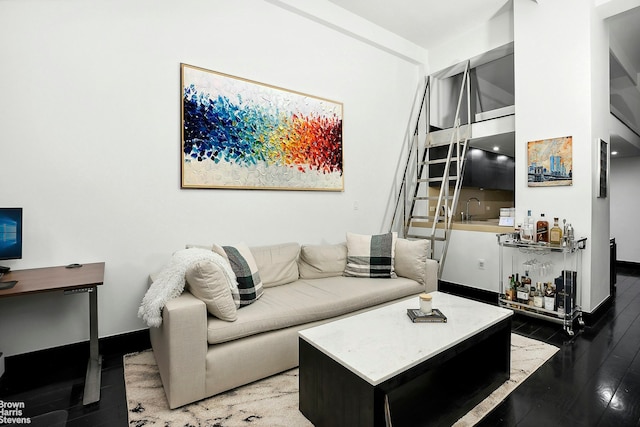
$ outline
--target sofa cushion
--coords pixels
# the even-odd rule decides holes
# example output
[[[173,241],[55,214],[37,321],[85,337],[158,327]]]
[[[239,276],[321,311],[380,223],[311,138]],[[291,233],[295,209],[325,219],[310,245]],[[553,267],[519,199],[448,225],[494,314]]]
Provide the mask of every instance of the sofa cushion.
[[[211,261],[199,261],[190,265],[185,274],[187,289],[195,296],[204,302],[210,314],[224,321],[235,321],[237,318],[236,305],[231,289],[235,287],[237,296],[237,283],[234,287],[232,280],[235,281],[231,267],[227,265],[228,271],[225,271],[224,267]]]
[[[347,251],[347,247],[345,243],[331,245],[302,245],[298,264],[300,279],[313,279],[340,276],[343,274],[346,267]]]
[[[262,280],[264,288],[290,283],[299,279],[299,275],[298,266],[297,262],[300,251],[300,245],[297,243],[286,243],[274,245],[257,247],[250,247]]]
[[[393,232],[377,235],[363,235],[347,232],[347,262],[344,275],[350,277],[397,278],[394,268],[395,246],[397,238],[397,233]]]
[[[263,286],[259,272],[256,263],[250,250],[244,243],[233,246],[223,246],[237,280],[240,299],[240,308],[251,304],[261,297],[263,292]]]
[[[263,296],[253,304],[238,311],[238,320],[232,323],[224,322],[210,316],[208,320],[207,334],[209,344],[225,342],[260,333],[330,318],[423,292],[425,287],[415,281],[405,278],[400,278],[393,280],[383,280],[371,278],[353,278],[340,276],[336,277],[308,280],[301,280],[282,286],[265,289]],[[398,316],[405,316],[403,312]]]
[[[422,284],[425,284],[426,264],[430,242],[425,239],[411,241],[406,239],[398,238],[396,242],[395,253],[395,261],[394,265],[397,275],[415,280]]]

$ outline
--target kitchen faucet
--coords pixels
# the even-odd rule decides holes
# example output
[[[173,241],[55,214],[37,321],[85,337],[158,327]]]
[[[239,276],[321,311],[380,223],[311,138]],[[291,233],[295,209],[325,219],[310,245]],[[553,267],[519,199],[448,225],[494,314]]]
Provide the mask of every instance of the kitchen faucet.
[[[479,199],[475,197],[472,197],[468,199],[466,203],[466,220],[469,221],[471,220],[471,216],[469,214],[469,203],[471,200],[475,200],[478,202],[478,206],[480,206],[480,201]]]

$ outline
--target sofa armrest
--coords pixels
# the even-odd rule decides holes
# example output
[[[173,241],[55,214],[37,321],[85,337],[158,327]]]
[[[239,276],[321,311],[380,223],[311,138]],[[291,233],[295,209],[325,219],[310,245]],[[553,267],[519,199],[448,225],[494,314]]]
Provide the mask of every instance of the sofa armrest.
[[[182,295],[167,302],[162,313],[163,321],[159,328],[150,327],[150,336],[154,354],[159,370],[169,405],[171,409],[202,398],[205,394],[205,390],[207,339],[207,312],[205,304],[186,290]]]
[[[438,272],[439,266],[438,261],[431,259],[427,259],[426,261],[424,282],[425,284],[425,292],[429,293],[438,290]]]

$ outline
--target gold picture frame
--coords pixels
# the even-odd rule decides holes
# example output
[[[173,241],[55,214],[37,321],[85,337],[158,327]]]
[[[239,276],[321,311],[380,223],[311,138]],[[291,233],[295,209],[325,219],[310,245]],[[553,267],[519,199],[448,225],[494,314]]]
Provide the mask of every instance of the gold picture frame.
[[[265,84],[186,64],[181,64],[181,184],[182,188],[344,191],[342,133],[343,107],[342,103]]]

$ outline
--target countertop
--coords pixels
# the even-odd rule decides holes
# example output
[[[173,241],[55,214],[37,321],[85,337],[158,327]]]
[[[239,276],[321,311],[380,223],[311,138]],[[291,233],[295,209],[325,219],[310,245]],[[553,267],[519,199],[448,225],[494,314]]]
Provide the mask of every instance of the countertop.
[[[458,221],[454,221],[452,225],[452,230],[498,233],[511,233],[516,230],[513,226],[499,226],[499,221],[498,217],[493,219],[464,221],[465,222]],[[413,221],[413,226],[417,227],[430,228],[432,227],[432,222],[428,221]],[[438,223],[437,228],[443,228],[445,223]]]

